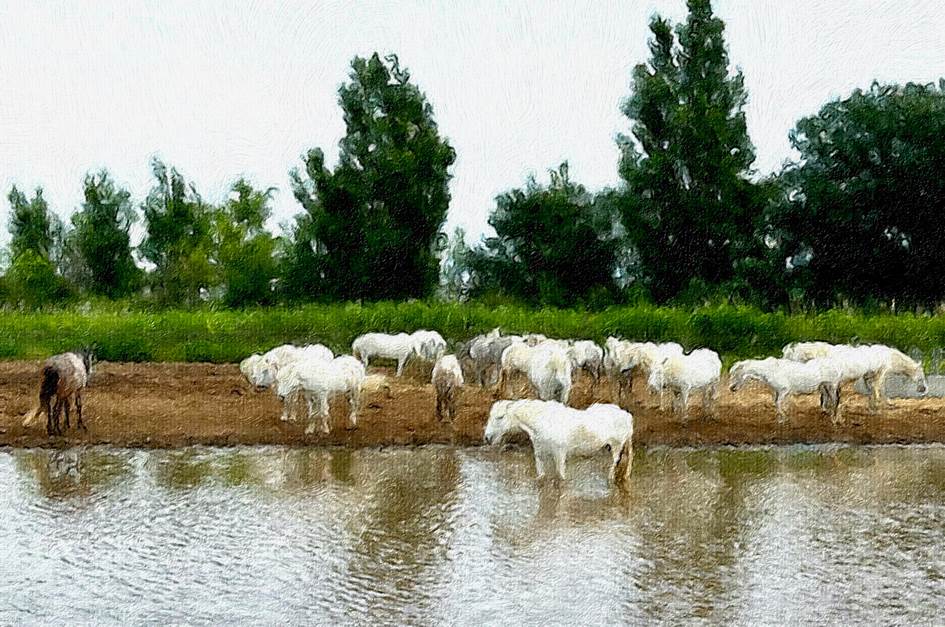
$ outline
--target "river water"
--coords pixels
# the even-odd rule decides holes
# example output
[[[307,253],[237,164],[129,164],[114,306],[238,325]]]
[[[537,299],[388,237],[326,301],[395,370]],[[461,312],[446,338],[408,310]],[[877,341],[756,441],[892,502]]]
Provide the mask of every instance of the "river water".
[[[22,450],[0,452],[0,623],[248,622],[544,625],[699,620],[740,624],[830,621],[884,623],[941,622],[945,608],[945,447],[839,447],[835,446],[700,450],[638,449],[628,492],[610,490],[605,480],[606,456],[569,465],[570,477],[563,485],[536,484],[530,450],[429,448],[374,450],[256,448],[137,451],[103,448],[64,451]]]

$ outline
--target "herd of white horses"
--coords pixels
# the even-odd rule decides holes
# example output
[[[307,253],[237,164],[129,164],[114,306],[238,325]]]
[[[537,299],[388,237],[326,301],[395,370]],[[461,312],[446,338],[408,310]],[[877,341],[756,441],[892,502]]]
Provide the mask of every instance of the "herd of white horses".
[[[429,375],[436,392],[435,414],[438,420],[455,418],[458,391],[468,379],[483,387],[496,385],[496,400],[491,409],[485,429],[485,441],[498,444],[508,433],[525,432],[532,442],[538,476],[545,475],[545,461],[552,460],[555,474],[563,480],[567,455],[589,455],[607,447],[614,459],[610,474],[612,481],[628,476],[632,454],[633,418],[625,408],[634,378],[643,377],[650,392],[659,396],[660,408],[665,410],[667,397],[671,395],[673,411],[686,420],[690,395],[701,394],[706,415],[716,412],[723,365],[717,352],[703,348],[686,353],[678,343],[633,342],[610,336],[602,347],[592,341],[552,339],[539,334],[503,335],[498,328],[458,345],[454,354],[447,354],[447,343],[438,332],[422,330],[409,334],[364,333],[353,341],[350,355],[337,355],[321,344],[303,346],[285,345],[246,358],[240,365],[241,372],[256,389],[271,388],[283,403],[282,420],[296,421],[300,403],[307,405],[308,433],[329,432],[329,399],[343,394],[349,402],[348,428],[356,428],[362,393],[369,382],[366,369],[373,358],[396,361],[396,375],[401,377],[408,362],[416,359],[433,366]],[[861,379],[869,390],[871,411],[881,405],[886,378],[893,373],[912,379],[921,395],[927,390],[922,365],[896,349],[883,345],[835,345],[824,342],[797,342],[784,347],[782,356],[740,361],[730,367],[728,381],[733,393],[752,380],[772,390],[777,420],[787,420],[785,402],[790,396],[820,394],[820,407],[836,423],[841,420],[841,387]],[[616,404],[597,403],[581,411],[568,406],[574,377],[581,372],[590,378],[594,387],[606,376],[614,388]],[[514,378],[523,375],[537,399],[515,399]],[[626,470],[618,477],[617,466],[626,458]]]

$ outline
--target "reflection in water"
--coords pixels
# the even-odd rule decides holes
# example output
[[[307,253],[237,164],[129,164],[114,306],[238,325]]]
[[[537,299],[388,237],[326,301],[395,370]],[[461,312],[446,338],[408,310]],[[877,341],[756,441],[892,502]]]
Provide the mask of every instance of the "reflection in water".
[[[23,450],[0,453],[0,622],[244,622],[538,624],[704,620],[740,624],[799,622],[927,622],[938,618],[945,571],[945,447],[839,447],[749,449],[637,451],[631,487],[626,491],[612,490],[606,483],[606,459],[578,460],[565,483],[535,482],[531,452],[437,448],[370,450],[277,448],[192,449],[149,452],[94,448],[61,451]]]

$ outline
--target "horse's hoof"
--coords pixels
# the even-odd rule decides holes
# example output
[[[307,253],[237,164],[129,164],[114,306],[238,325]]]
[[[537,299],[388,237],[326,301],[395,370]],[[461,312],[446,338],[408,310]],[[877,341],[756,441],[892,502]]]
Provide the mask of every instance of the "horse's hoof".
[[[349,431],[357,430],[358,429],[358,425],[354,424],[355,425],[350,425],[350,424],[346,426],[346,430]]]

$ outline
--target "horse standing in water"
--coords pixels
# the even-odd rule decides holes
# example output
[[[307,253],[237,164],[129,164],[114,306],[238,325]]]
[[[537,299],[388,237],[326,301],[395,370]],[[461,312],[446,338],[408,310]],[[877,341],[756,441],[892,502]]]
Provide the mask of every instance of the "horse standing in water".
[[[59,422],[59,414],[65,408],[65,429],[70,428],[70,406],[74,397],[77,415],[76,428],[87,430],[82,419],[82,390],[88,385],[93,357],[90,350],[83,350],[55,355],[46,360],[41,371],[39,399],[39,406],[33,410],[23,423],[28,426],[40,413],[45,413],[47,417],[46,429],[49,436],[62,434]]]

